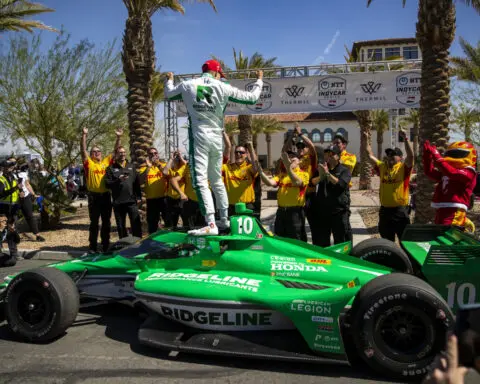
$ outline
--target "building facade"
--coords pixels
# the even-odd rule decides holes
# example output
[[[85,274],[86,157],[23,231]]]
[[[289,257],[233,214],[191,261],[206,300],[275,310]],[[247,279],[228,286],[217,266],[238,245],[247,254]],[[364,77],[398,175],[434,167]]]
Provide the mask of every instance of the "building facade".
[[[421,51],[415,38],[394,38],[390,39],[386,39],[363,41],[354,42],[351,52],[352,56],[356,61],[365,62],[374,60],[375,61],[380,61],[387,60],[393,57],[405,60],[413,60],[422,59]]]

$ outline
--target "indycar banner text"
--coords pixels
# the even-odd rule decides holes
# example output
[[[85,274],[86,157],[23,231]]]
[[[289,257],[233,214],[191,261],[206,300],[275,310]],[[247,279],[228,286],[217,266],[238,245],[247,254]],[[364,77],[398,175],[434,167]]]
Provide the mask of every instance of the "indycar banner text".
[[[419,108],[421,72],[417,70],[410,71],[398,71],[371,73],[356,73],[319,76],[270,79],[265,79],[261,97],[255,105],[246,105],[231,103],[227,104],[225,115],[251,114],[265,114],[307,112],[332,112],[377,109]],[[230,84],[243,90],[250,90],[255,82],[254,78],[249,80],[231,80]],[[182,101],[177,104],[177,112],[179,116],[186,116],[186,109]]]

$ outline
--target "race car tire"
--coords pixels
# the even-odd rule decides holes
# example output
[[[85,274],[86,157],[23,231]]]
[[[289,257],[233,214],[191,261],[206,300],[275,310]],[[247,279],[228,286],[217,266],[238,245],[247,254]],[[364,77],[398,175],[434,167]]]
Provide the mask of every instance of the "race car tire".
[[[393,242],[387,239],[381,238],[372,238],[370,239],[366,239],[354,246],[350,253],[350,255],[357,257],[361,259],[381,265],[399,272],[413,274],[414,270],[412,263],[407,254]]]
[[[45,342],[50,341],[63,334],[68,327],[74,322],[79,310],[79,292],[73,280],[64,272],[58,269],[49,267],[44,267],[21,273],[14,278],[7,287],[4,299],[5,315],[10,328],[18,336],[31,342]]]
[[[0,302],[0,324],[4,322],[6,320],[5,315],[4,307],[5,307],[3,302]]]
[[[447,332],[453,328],[454,322],[453,314],[445,300],[427,283],[412,275],[397,273],[380,276],[369,282],[361,288],[356,297],[352,306],[352,334],[355,346],[361,359],[373,370],[391,378],[412,379],[419,379],[426,374],[436,355],[444,349]]]
[[[128,236],[118,240],[111,245],[108,250],[108,252],[111,252],[118,251],[126,247],[135,243],[140,240],[141,240],[141,238],[133,236]]]

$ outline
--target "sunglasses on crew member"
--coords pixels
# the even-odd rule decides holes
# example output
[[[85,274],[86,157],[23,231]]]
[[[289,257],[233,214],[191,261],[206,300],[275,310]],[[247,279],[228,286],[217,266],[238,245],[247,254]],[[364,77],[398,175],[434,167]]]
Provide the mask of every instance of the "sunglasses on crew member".
[[[244,154],[247,152],[243,151],[235,151],[235,154]]]
[[[150,152],[149,151],[149,155],[153,156],[159,153],[157,151],[153,152],[154,151]]]

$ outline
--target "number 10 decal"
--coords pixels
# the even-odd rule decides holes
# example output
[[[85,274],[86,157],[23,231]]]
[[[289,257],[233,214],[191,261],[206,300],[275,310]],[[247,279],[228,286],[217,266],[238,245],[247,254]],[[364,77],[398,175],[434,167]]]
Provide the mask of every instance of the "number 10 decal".
[[[476,290],[475,286],[471,283],[463,283],[457,287],[457,282],[453,282],[445,286],[448,290],[447,295],[448,293],[447,300],[448,304],[451,308],[455,306],[455,304],[460,305],[471,304],[475,303],[476,299]]]
[[[251,234],[253,230],[253,219],[250,217],[240,217],[237,222],[238,224],[238,233],[240,234],[244,233],[247,234]]]

